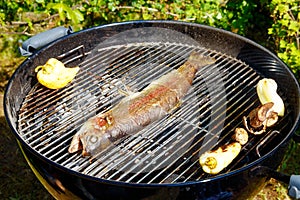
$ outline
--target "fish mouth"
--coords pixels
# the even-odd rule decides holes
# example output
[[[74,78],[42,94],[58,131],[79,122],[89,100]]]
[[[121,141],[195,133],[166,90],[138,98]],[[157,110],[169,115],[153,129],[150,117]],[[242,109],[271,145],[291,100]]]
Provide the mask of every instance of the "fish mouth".
[[[83,150],[83,145],[81,141],[79,136],[75,135],[72,140],[70,146],[68,150],[69,153],[74,153],[80,150]]]
[[[71,142],[71,144],[68,150],[69,153],[74,153],[79,151],[82,150],[82,156],[88,156],[92,155],[86,150],[87,149],[82,146],[84,146],[79,136],[75,135],[77,136],[74,136]]]

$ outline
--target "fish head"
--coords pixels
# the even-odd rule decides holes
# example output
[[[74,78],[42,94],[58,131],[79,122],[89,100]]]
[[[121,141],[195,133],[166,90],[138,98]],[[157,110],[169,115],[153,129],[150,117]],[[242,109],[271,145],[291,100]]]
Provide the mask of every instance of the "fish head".
[[[92,132],[94,133],[89,133],[84,135],[81,139],[82,145],[83,143],[82,155],[85,156],[95,155],[95,154],[100,152],[106,148],[111,144],[111,141],[109,139],[109,135],[104,132]]]
[[[73,153],[82,150],[82,155],[85,156],[92,156],[104,149],[108,147],[112,142],[110,140],[111,135],[109,132],[107,124],[105,123],[106,119],[102,120],[102,118],[96,116],[91,118],[86,122],[85,122],[78,132],[74,135],[71,143],[69,149],[69,153]]]

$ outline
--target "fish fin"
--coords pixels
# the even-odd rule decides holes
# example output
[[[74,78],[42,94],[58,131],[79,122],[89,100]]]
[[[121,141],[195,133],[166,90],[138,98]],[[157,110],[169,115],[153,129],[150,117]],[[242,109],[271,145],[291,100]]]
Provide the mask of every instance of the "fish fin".
[[[124,83],[125,79],[124,77],[121,82],[124,89],[119,88],[118,91],[121,95],[128,96],[129,96],[135,93],[129,86]]]
[[[194,51],[190,54],[190,55],[188,59],[189,62],[192,63],[197,70],[202,67],[207,65],[215,63],[216,61],[213,57],[207,56],[204,55],[198,52]]]
[[[182,102],[180,99],[175,106],[168,111],[168,113],[172,113],[177,109],[180,107],[181,107],[182,103]]]
[[[133,95],[131,94],[135,93],[129,90],[128,91],[126,87],[126,90],[120,89],[118,89],[118,91],[121,95],[128,96]]]

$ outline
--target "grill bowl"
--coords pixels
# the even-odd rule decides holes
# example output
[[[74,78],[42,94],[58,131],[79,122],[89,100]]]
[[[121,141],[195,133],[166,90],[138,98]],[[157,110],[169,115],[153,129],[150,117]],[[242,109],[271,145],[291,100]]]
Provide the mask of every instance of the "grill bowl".
[[[248,197],[255,193],[268,177],[268,174],[257,176],[251,172],[259,166],[265,166],[271,169],[275,169],[279,166],[288,143],[297,128],[299,119],[299,87],[297,81],[287,66],[268,50],[245,38],[232,33],[211,27],[187,23],[167,21],[138,21],[106,25],[85,30],[59,39],[43,48],[30,57],[16,70],[9,83],[5,94],[4,105],[7,120],[19,142],[29,162],[54,197],[63,198],[69,196],[90,199],[104,197],[108,199],[139,199],[143,198],[198,199],[214,197],[219,199],[242,198]],[[196,41],[200,49],[207,49],[215,56],[224,60],[221,56],[226,55],[226,59],[236,60],[256,76],[245,74],[245,80],[250,83],[244,90],[253,90],[258,78],[263,77],[273,78],[278,84],[280,92],[287,106],[287,117],[280,123],[285,125],[280,130],[280,134],[275,134],[274,138],[261,148],[261,157],[254,158],[245,164],[238,162],[227,171],[216,176],[202,176],[196,179],[186,179],[182,181],[154,182],[129,182],[94,176],[80,172],[55,161],[55,159],[46,156],[37,148],[33,148],[20,131],[20,115],[23,111],[24,101],[32,90],[39,92],[39,88],[35,89],[37,83],[34,72],[35,67],[46,62],[51,57],[61,58],[69,66],[81,64],[92,55],[96,46],[103,43],[107,45],[104,41],[114,36],[130,30],[143,29],[148,27],[167,29],[174,34],[179,33],[187,36],[193,40],[179,40],[186,45],[194,45],[192,41]],[[174,39],[168,39],[168,43],[178,42],[178,35],[173,35]],[[226,90],[227,98],[231,98],[235,95]],[[232,107],[226,105],[237,112],[238,104]],[[244,96],[252,101],[255,96]],[[229,120],[234,122],[235,116],[231,116]],[[164,31],[161,36],[154,39],[164,38]],[[219,76],[224,78],[225,70]],[[227,80],[232,75],[229,70]],[[226,132],[226,119],[223,133]],[[108,42],[108,47],[114,45]],[[147,42],[143,36],[143,43]],[[157,43],[166,41],[153,41]],[[231,81],[233,85],[238,83]],[[41,92],[41,96],[47,94]],[[252,149],[257,147],[258,142]],[[222,67],[222,62],[218,65]],[[61,148],[66,149],[66,145]]]

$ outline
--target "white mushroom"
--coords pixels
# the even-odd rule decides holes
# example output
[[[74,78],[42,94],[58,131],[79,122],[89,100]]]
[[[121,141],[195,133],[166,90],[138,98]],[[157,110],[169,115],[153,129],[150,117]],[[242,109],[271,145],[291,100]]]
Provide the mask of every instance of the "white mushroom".
[[[251,133],[257,135],[257,134],[261,134],[266,131],[266,128],[274,125],[278,120],[278,115],[277,113],[273,111],[273,107],[274,103],[273,102],[269,102],[259,106],[251,111],[247,117],[243,117],[243,122],[246,129]]]

